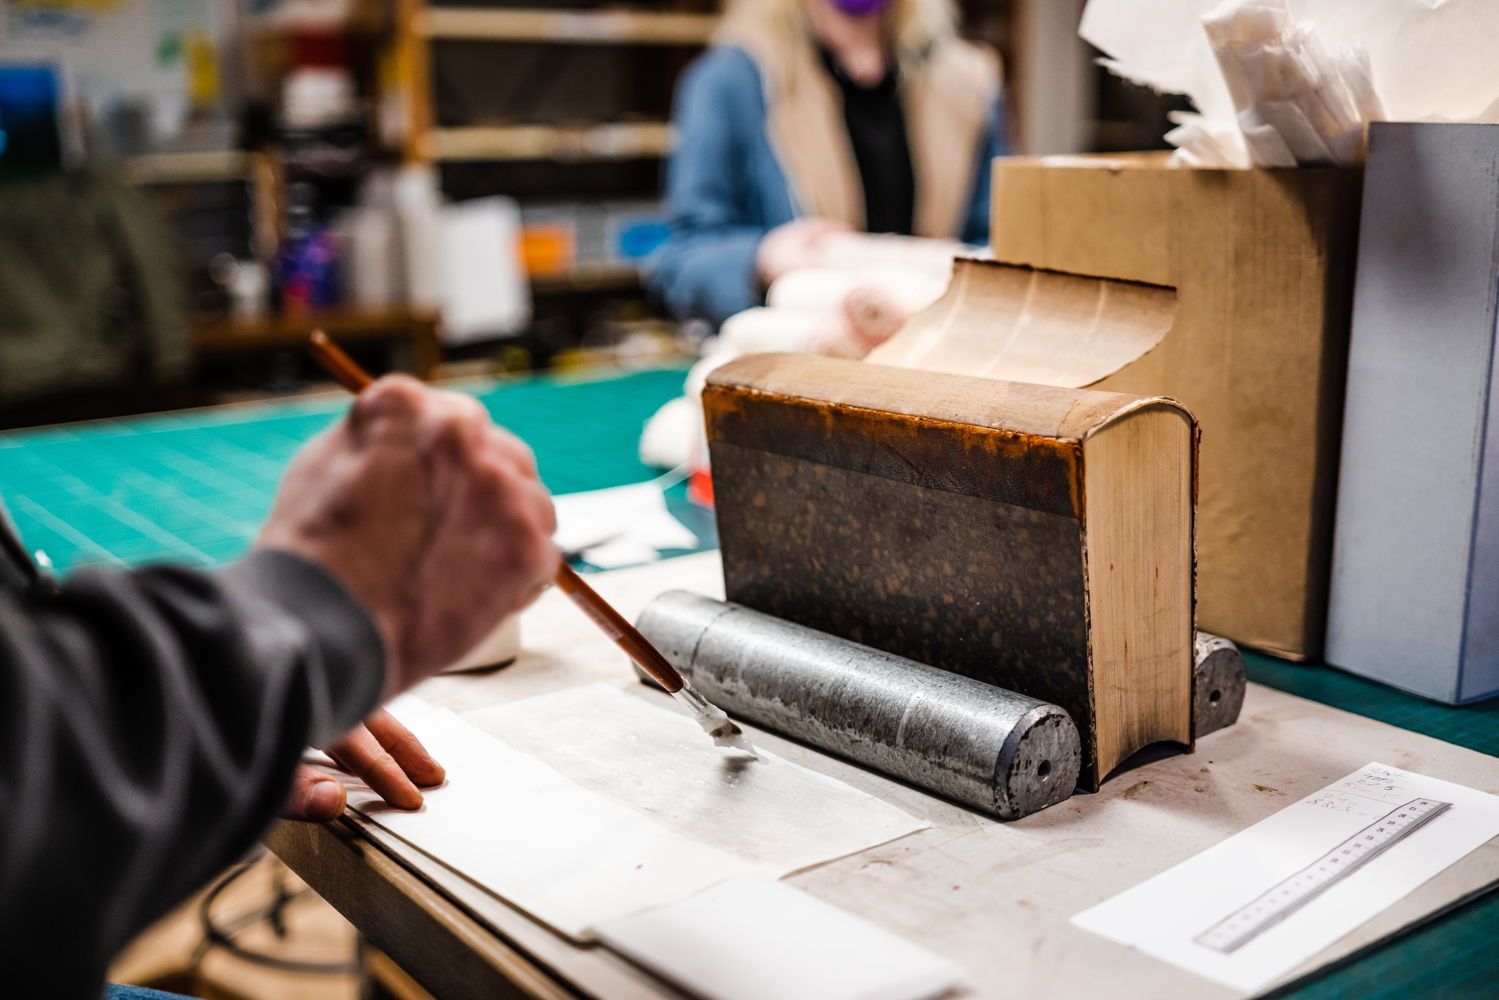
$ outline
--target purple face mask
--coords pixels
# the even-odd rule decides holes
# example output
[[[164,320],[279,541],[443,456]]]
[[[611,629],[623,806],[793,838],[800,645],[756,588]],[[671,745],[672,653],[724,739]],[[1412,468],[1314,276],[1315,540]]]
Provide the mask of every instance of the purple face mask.
[[[869,17],[877,15],[884,11],[893,0],[831,0],[832,4],[841,11],[854,17]]]

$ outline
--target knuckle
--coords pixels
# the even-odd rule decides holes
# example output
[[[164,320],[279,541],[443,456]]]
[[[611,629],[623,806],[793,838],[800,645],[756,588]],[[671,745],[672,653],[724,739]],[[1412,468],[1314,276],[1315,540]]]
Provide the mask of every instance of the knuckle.
[[[415,735],[409,732],[403,732],[392,740],[388,749],[391,755],[398,760],[410,760],[428,757],[427,751]]]
[[[489,424],[490,420],[488,411],[482,403],[475,397],[462,393],[450,393],[454,398],[455,405],[459,412],[467,416],[471,419]]]
[[[555,527],[549,524],[545,509],[535,509],[534,515],[526,518],[528,530],[525,538],[532,569],[545,574],[555,571],[560,554],[556,546],[551,540]]]
[[[389,375],[381,378],[358,396],[353,412],[364,419],[413,419],[420,415],[427,404],[428,390],[417,380],[405,375]]]
[[[522,440],[509,432],[497,428],[498,436],[494,441],[493,448],[515,464],[524,475],[535,478],[537,466],[533,450]]]
[[[442,444],[459,448],[463,454],[467,454],[465,446],[469,439],[469,425],[466,421],[454,414],[448,413],[437,417],[434,423],[434,438]]]
[[[477,462],[472,471],[472,484],[479,498],[480,502],[492,506],[499,504],[510,490],[510,478],[506,469],[491,462]]]
[[[536,506],[540,513],[540,520],[544,533],[548,538],[555,533],[557,526],[557,519],[555,505],[549,492],[538,483],[535,487],[536,501]]]
[[[537,576],[539,580],[547,580],[555,576],[561,562],[561,553],[547,538],[542,543],[538,548],[539,555],[537,570]]]
[[[472,396],[447,390],[431,390],[431,396],[434,407],[448,417],[468,425],[486,425],[490,423],[488,413],[482,404]]]
[[[460,447],[462,457],[467,461],[471,461],[478,455],[485,440],[488,417],[482,406],[470,397],[449,393],[450,399],[441,401],[438,407],[439,414],[436,418],[437,435],[439,439]]]

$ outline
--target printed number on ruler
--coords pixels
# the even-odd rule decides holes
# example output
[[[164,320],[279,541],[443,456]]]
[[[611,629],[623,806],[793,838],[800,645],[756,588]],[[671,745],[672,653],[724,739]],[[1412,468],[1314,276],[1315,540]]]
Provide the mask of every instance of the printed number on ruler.
[[[1197,943],[1224,953],[1232,953],[1318,896],[1338,881],[1451,807],[1451,803],[1418,797],[1392,810],[1315,861],[1237,910],[1194,938]]]

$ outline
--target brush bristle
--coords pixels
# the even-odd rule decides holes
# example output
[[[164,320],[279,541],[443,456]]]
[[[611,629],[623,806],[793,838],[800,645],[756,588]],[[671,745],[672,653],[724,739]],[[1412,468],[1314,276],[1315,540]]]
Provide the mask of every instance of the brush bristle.
[[[759,754],[744,736],[741,729],[720,709],[709,702],[691,686],[689,681],[672,696],[687,706],[704,732],[712,738],[717,746],[739,750],[758,760]]]
[[[715,744],[721,747],[738,750],[758,760],[760,755],[739,730],[735,727],[733,733],[722,733],[716,732],[712,734]]]

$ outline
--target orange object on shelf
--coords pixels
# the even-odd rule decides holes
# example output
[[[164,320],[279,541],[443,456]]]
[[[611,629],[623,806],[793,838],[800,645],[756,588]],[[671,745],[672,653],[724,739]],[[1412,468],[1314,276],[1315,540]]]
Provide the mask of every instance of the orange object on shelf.
[[[571,227],[558,224],[525,226],[521,231],[520,244],[521,257],[528,274],[533,277],[559,277],[569,273],[573,268],[575,257],[575,235]]]

